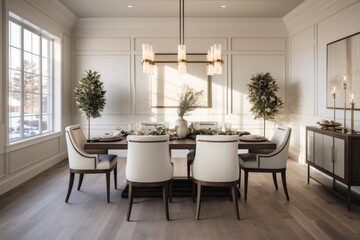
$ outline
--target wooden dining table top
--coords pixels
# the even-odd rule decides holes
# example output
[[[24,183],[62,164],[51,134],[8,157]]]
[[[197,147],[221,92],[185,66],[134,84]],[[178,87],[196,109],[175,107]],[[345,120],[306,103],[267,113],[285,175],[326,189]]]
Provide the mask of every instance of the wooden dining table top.
[[[84,148],[85,151],[100,150],[98,151],[105,150],[127,150],[128,144],[126,138],[117,141],[105,142],[100,141],[94,142],[89,142],[85,143]],[[238,149],[276,149],[276,144],[268,140],[264,141],[257,142],[239,141],[238,145]],[[179,140],[169,140],[169,149],[196,149],[196,141],[191,139],[183,139]]]

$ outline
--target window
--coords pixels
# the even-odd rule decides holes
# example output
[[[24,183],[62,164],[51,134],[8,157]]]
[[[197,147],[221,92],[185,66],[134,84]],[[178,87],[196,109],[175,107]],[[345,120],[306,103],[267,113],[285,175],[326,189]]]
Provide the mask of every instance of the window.
[[[14,19],[10,19],[9,24],[9,85],[8,83],[9,111],[9,141],[10,143],[32,137],[37,136],[54,131],[53,122],[53,108],[54,60],[54,40],[42,33],[38,30]]]

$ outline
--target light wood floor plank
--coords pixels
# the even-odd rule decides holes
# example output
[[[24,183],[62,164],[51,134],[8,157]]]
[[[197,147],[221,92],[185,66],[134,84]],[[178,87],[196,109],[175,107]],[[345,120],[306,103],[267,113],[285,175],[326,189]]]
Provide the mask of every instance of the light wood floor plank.
[[[246,240],[269,239],[360,239],[360,206],[354,203],[352,212],[347,211],[346,201],[329,191],[323,186],[314,181],[307,183],[305,166],[289,159],[287,175],[290,203],[286,200],[279,176],[279,190],[275,191],[271,174],[251,173],[249,177],[248,201],[244,202],[243,196],[239,201],[240,221],[236,220],[232,203],[228,197],[216,198],[203,198],[199,222],[195,220],[195,213],[196,207],[191,198],[174,198],[169,207],[171,221],[166,221],[162,198],[141,198],[135,199],[131,216],[131,222],[126,222],[127,200],[120,197],[121,191],[126,186],[125,175],[125,169],[126,159],[118,159],[118,190],[113,189],[113,178],[111,178],[111,204],[106,203],[105,175],[86,175],[80,192],[76,190],[78,178],[76,177],[73,191],[68,204],[64,203],[69,177],[67,161],[64,161],[0,197],[0,239],[55,239],[59,240],[68,239],[146,239],[150,240],[165,239],[187,240],[192,239],[239,239]],[[186,174],[186,159],[173,159],[177,176]]]

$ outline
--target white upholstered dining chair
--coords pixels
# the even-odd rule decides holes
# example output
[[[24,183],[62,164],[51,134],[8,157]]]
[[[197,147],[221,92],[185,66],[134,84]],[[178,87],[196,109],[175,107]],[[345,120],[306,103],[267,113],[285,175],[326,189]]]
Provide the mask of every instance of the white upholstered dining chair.
[[[218,122],[216,121],[199,121],[201,122],[197,122],[198,126],[198,129],[207,129],[216,130],[218,126]],[[188,151],[187,156],[187,177],[190,178],[190,171],[191,167],[190,167],[194,160],[195,156],[195,151],[196,150],[192,149]]]
[[[110,154],[89,154],[84,151],[84,144],[86,143],[86,139],[80,125],[79,124],[75,125],[72,125],[65,128],[66,142],[67,144],[68,158],[70,170],[70,177],[67,195],[66,196],[65,202],[68,202],[72,190],[75,174],[79,174],[79,179],[78,186],[77,190],[79,191],[83,182],[84,174],[96,174],[101,173],[106,174],[106,179],[107,201],[110,202],[110,175],[111,171],[114,171],[114,178],[115,190],[117,187],[117,156]]]
[[[240,188],[241,169],[245,172],[244,181],[244,188],[245,194],[244,199],[247,200],[248,178],[249,172],[265,172],[272,173],[274,183],[276,190],[278,189],[276,173],[280,172],[281,174],[283,186],[287,200],[289,201],[289,196],[287,188],[286,179],[286,167],[290,142],[291,128],[284,126],[278,126],[274,134],[271,139],[272,142],[276,143],[276,149],[268,153],[247,153],[239,154],[240,173],[239,182],[239,186]]]
[[[169,220],[169,211],[168,207],[169,187],[170,189],[170,198],[171,196],[171,182],[173,178],[173,166],[170,160],[169,143],[169,135],[147,136],[130,135],[127,137],[128,143],[127,159],[126,168],[126,177],[129,187],[129,203],[127,217],[127,221],[129,221],[131,213],[133,201],[133,187],[148,187],[161,186],[163,191],[163,197],[165,208],[166,219]]]
[[[239,137],[234,135],[198,135],[196,139],[196,152],[194,161],[192,165],[193,181],[197,186],[197,202],[196,219],[199,219],[201,203],[202,191],[202,186],[222,186],[231,188],[234,207],[236,213],[237,219],[240,219],[238,207],[238,200],[237,185],[239,178],[238,147]],[[195,186],[193,192],[193,198],[195,194]]]

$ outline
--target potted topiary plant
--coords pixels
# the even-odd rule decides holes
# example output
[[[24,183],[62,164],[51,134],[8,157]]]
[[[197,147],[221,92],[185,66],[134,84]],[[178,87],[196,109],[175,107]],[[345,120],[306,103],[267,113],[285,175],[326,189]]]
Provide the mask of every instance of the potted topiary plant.
[[[248,97],[249,101],[252,105],[250,110],[254,115],[254,119],[263,118],[264,135],[265,137],[266,121],[268,119],[273,119],[276,114],[279,110],[279,109],[283,104],[282,98],[278,98],[276,94],[279,88],[276,82],[268,72],[266,73],[259,73],[252,76],[251,81],[247,86],[248,86],[249,93]]]
[[[74,91],[75,93],[75,99],[80,111],[87,117],[88,123],[88,139],[90,139],[90,118],[97,118],[101,117],[101,113],[103,110],[106,103],[105,95],[106,91],[104,89],[103,84],[100,80],[100,74],[96,71],[87,70],[89,71],[85,71],[83,78],[79,81],[79,85],[75,87]]]
[[[179,99],[179,105],[177,111],[179,117],[176,121],[175,126],[176,132],[178,137],[182,138],[186,137],[187,133],[187,121],[183,117],[189,115],[190,112],[194,110],[196,106],[200,105],[202,98],[203,94],[203,90],[200,91],[196,91],[192,88],[185,84],[182,88],[182,92]]]

